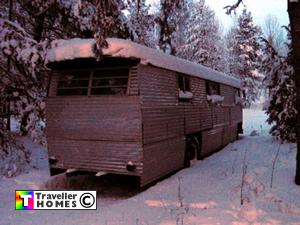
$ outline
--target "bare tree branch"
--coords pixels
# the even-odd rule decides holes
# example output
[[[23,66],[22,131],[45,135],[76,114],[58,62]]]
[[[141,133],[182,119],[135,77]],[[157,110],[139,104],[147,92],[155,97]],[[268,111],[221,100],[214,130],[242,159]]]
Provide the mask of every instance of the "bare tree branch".
[[[236,4],[232,5],[228,5],[224,7],[222,7],[226,10],[226,14],[230,15],[232,11],[233,11],[237,10],[235,9],[238,8],[240,4],[243,4],[243,0],[237,0]]]
[[[270,187],[271,189],[273,185],[273,181],[274,175],[275,165],[277,161],[279,154],[281,145],[279,142],[279,146],[278,146],[276,154],[272,164],[272,169],[271,178]]]

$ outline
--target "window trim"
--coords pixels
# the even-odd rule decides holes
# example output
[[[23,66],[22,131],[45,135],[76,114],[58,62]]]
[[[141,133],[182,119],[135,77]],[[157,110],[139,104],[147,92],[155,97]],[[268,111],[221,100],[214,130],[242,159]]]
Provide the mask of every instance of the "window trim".
[[[179,102],[191,102],[191,101],[193,98],[193,93],[191,91],[191,81],[190,76],[181,73],[177,73],[177,82],[178,94],[178,98]],[[180,79],[182,79],[182,81],[183,89],[180,88]]]
[[[214,82],[215,81],[205,80],[206,92],[207,95],[221,95],[221,89],[220,91],[221,87],[220,89],[220,83]],[[217,93],[211,93],[209,86],[210,84],[214,84],[217,85]]]
[[[85,69],[87,68],[82,69],[78,69],[62,70],[55,74],[58,74],[58,78],[56,87],[55,96],[58,97],[64,97],[69,96],[76,97],[89,96],[87,97],[100,96],[128,96],[129,92],[130,77],[130,73],[131,67],[125,66],[121,66],[123,67],[111,67],[101,68]],[[116,76],[116,78],[127,78],[127,84],[125,85],[121,85],[101,87],[93,87],[93,81],[95,80],[108,79],[112,77],[107,76],[94,79],[94,73],[98,71],[104,71],[106,70],[127,70],[127,76]],[[61,80],[62,76],[66,75],[67,73],[78,72],[85,72],[85,71],[89,73],[89,74],[88,78],[75,79],[78,80],[88,80],[88,86],[69,87],[61,88],[58,87],[59,83]],[[100,88],[104,88],[117,87],[115,88],[122,87],[126,87],[126,90],[123,95],[105,94],[91,94],[93,88],[99,89]],[[58,95],[58,91],[61,90],[68,90],[77,89],[87,89],[87,94],[85,95],[68,95],[70,94],[62,95]]]
[[[177,85],[179,90],[185,92],[191,92],[191,84],[190,77],[184,74],[178,73],[177,76]],[[183,89],[181,89],[179,84],[179,80],[182,76],[183,80],[182,78],[183,84]],[[188,85],[187,85],[186,86],[186,81],[188,81]],[[186,87],[188,86],[188,88]]]

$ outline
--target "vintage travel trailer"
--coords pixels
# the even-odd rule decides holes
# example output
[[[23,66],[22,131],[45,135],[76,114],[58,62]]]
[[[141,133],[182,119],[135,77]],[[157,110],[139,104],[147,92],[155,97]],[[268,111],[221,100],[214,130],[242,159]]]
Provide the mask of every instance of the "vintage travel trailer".
[[[190,160],[199,159],[211,154],[231,142],[235,141],[242,130],[242,110],[240,98],[240,81],[232,77],[205,67],[126,40],[111,38],[107,40],[109,47],[103,50],[104,59],[97,61],[94,54],[94,39],[77,39],[57,41],[54,48],[47,55],[47,65],[51,70],[51,78],[46,107],[46,130],[51,174],[61,171],[74,170],[130,175],[139,177],[140,185],[143,186],[181,168],[190,166]]]

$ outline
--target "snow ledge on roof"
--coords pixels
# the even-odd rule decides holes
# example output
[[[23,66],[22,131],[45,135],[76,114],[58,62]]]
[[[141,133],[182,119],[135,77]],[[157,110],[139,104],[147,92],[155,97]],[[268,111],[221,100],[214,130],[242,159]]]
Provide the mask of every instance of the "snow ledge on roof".
[[[107,40],[109,47],[103,50],[103,54],[107,56],[126,58],[135,58],[140,59],[141,64],[147,65],[151,65],[185,74],[221,83],[238,88],[241,86],[241,81],[233,77],[193,62],[187,61],[151,48],[126,40],[114,38],[108,38]],[[83,39],[76,38],[68,40],[57,40],[52,43],[52,49],[48,51],[46,58],[46,63],[77,59],[75,58],[94,58],[95,56],[93,49],[95,43],[95,39]]]

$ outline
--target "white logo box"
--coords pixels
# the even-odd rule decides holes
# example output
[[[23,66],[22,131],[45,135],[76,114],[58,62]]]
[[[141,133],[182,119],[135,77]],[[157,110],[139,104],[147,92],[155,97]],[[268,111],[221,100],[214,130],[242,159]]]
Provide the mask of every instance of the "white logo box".
[[[97,200],[96,191],[53,191],[33,190],[34,196],[33,195],[34,202],[34,210],[60,210],[58,209],[67,210],[97,210]],[[26,206],[26,202],[28,205],[28,200],[32,196],[22,196],[23,201],[23,205]]]

